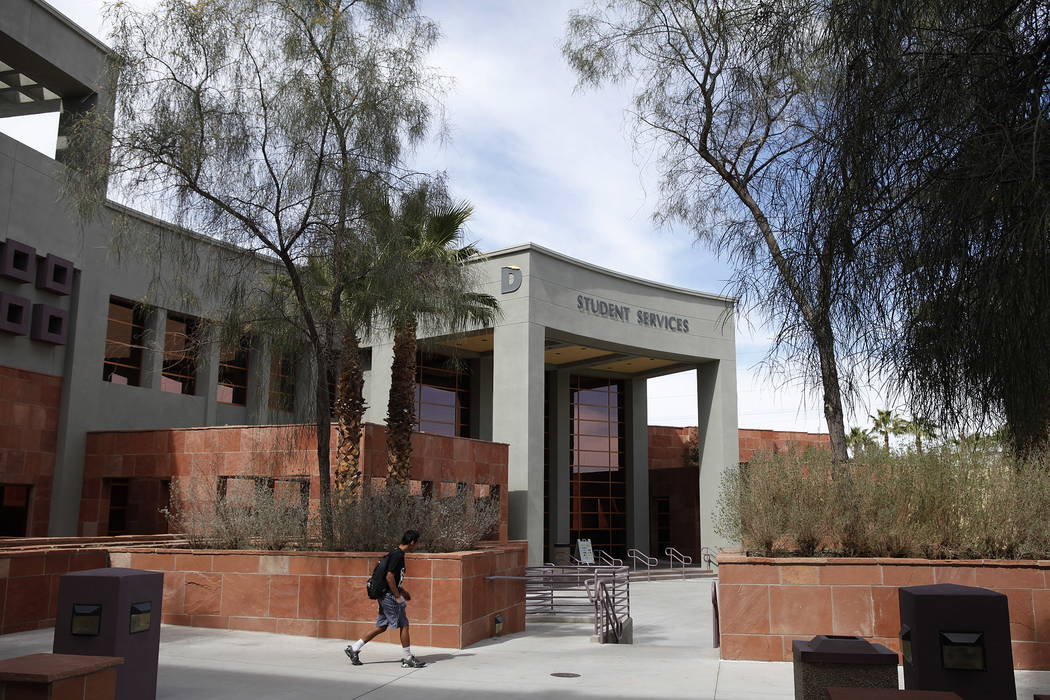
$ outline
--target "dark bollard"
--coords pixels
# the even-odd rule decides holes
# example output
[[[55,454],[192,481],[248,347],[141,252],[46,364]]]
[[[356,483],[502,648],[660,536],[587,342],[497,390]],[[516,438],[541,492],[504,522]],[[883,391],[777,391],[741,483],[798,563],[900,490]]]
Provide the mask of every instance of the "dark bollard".
[[[897,671],[898,655],[884,646],[853,636],[818,635],[809,641],[796,640],[792,643],[794,675],[794,700],[827,700],[827,688],[836,686],[898,689]]]
[[[901,630],[900,634],[903,660],[905,688],[917,690],[952,690],[964,700],[1016,700],[1009,621],[1008,601],[1005,595],[987,589],[950,584],[903,587],[899,591]]]
[[[53,650],[57,654],[122,657],[126,661],[118,669],[115,700],[155,700],[156,693],[163,586],[163,573],[123,568],[108,568],[69,573],[61,577]]]

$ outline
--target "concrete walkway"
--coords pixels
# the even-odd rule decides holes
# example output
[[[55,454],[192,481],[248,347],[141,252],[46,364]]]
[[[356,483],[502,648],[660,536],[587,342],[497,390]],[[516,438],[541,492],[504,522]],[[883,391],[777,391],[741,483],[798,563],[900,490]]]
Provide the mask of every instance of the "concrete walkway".
[[[341,699],[487,700],[492,697],[538,700],[542,696],[561,698],[696,698],[715,700],[789,700],[793,695],[790,663],[722,662],[711,645],[708,580],[632,583],[632,610],[635,621],[635,645],[601,645],[589,642],[589,625],[529,624],[527,632],[479,643],[463,651],[417,647],[417,656],[430,663],[426,669],[401,670],[399,646],[372,642],[362,652],[363,667],[352,667],[343,653],[344,642],[282,635],[165,626],[162,631],[158,700]],[[51,650],[51,629],[0,636],[0,659]],[[1029,700],[1037,688],[1050,693],[1050,672],[1017,672],[1018,698]],[[555,672],[577,673],[575,678],[552,677]]]

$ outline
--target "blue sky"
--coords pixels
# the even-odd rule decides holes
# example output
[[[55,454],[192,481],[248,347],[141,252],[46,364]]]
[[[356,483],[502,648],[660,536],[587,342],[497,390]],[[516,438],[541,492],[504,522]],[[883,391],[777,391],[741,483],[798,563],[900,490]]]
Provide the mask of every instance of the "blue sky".
[[[468,231],[484,251],[531,241],[605,267],[678,286],[719,293],[724,292],[731,270],[683,230],[658,229],[650,215],[658,202],[657,177],[650,153],[634,147],[627,107],[631,95],[628,87],[577,92],[574,76],[559,53],[568,12],[586,0],[420,0],[421,10],[441,24],[443,39],[431,57],[431,64],[454,81],[445,103],[451,139],[423,147],[415,156],[416,166],[424,170],[446,170],[455,196],[469,200],[476,209]],[[769,348],[761,317],[742,318],[737,327],[739,422],[742,428],[823,431],[819,397],[805,394],[797,384],[775,383],[756,367]],[[650,424],[693,425],[696,419],[695,378],[691,372],[650,381]],[[51,4],[86,29],[105,39],[101,16],[102,0],[50,0]],[[0,128],[32,139],[34,127],[0,123]]]

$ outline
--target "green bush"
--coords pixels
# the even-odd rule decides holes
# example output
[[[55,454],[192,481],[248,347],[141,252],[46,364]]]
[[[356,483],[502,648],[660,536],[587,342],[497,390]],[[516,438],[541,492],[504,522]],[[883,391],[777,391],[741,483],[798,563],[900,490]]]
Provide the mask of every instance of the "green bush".
[[[798,452],[782,455],[762,454],[724,474],[715,531],[742,544],[746,551],[759,555],[919,557],[939,559],[1050,559],[1050,472],[1045,459],[1020,466],[1003,454],[992,449],[964,449],[948,446],[923,452],[895,455],[873,450],[844,465],[834,465],[827,451]]]
[[[319,542],[317,516],[297,499],[284,502],[274,498],[273,491],[259,485],[251,492],[221,496],[209,479],[196,479],[186,484],[174,483],[170,506],[164,511],[172,531],[184,534],[190,547],[206,549],[308,550],[321,548],[332,551],[383,551],[398,543],[404,531],[411,528],[422,533],[418,551],[445,552],[472,549],[481,541],[495,537],[500,525],[500,503],[494,499],[475,499],[470,491],[442,498],[414,495],[401,485],[368,491],[359,498],[337,498],[333,506],[334,541],[326,544]]]

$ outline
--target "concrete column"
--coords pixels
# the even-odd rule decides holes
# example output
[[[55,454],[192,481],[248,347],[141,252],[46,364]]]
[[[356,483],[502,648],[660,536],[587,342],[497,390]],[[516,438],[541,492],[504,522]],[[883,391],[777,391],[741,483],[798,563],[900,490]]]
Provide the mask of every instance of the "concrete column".
[[[85,389],[86,383],[83,379],[72,381],[75,356],[79,350],[77,328],[92,321],[101,326],[105,334],[105,319],[81,319],[82,273],[77,271],[74,277],[74,291],[72,295],[69,310],[70,327],[68,336],[69,340],[63,361],[63,379],[60,398],[59,419],[48,522],[48,535],[54,537],[68,537],[77,535],[86,448],[86,431],[73,429],[73,407],[81,400],[85,406],[95,407],[96,392]],[[99,373],[103,362],[99,359]]]
[[[525,322],[496,327],[494,341],[493,382],[499,393],[493,400],[493,441],[509,443],[509,530],[511,539],[528,539],[530,564],[541,564],[543,557],[543,446],[544,352],[545,328],[539,325]]]
[[[147,315],[144,342],[146,349],[143,354],[142,386],[152,390],[160,390],[164,358],[165,328],[166,330],[167,311],[161,308],[154,308]]]
[[[269,423],[269,410],[268,406],[269,396],[270,372],[272,360],[272,354],[268,343],[263,340],[256,340],[250,350],[246,407],[247,411],[247,420],[249,424]]]
[[[625,420],[627,461],[626,484],[627,529],[626,540],[628,548],[634,547],[648,553],[650,538],[647,401],[647,379],[634,378],[625,382],[626,392]]]
[[[571,542],[571,505],[570,490],[571,474],[570,435],[572,417],[570,399],[570,373],[566,370],[548,373],[555,383],[551,396],[552,404],[549,408],[551,419],[550,427],[551,445],[550,459],[552,470],[550,504],[553,520],[552,535],[556,544],[568,544],[574,547],[575,543]]]
[[[197,356],[196,395],[204,398],[204,408],[203,425],[215,425],[217,421],[217,405],[216,398],[218,381],[220,350],[215,331],[211,328],[201,331],[202,335]]]
[[[700,516],[701,546],[716,548],[736,545],[714,533],[714,522],[722,477],[725,469],[739,462],[739,441],[737,424],[736,375],[735,360],[720,360],[698,365],[697,372]]]
[[[391,370],[393,359],[393,345],[389,342],[379,342],[372,345],[372,354],[371,369],[367,377],[364,387],[364,391],[366,402],[365,421],[378,424],[385,424],[391,384]]]
[[[474,378],[478,399],[476,413],[478,417],[478,432],[476,436],[478,439],[492,441],[493,378],[493,357],[490,353],[479,358],[477,367],[478,371]]]

